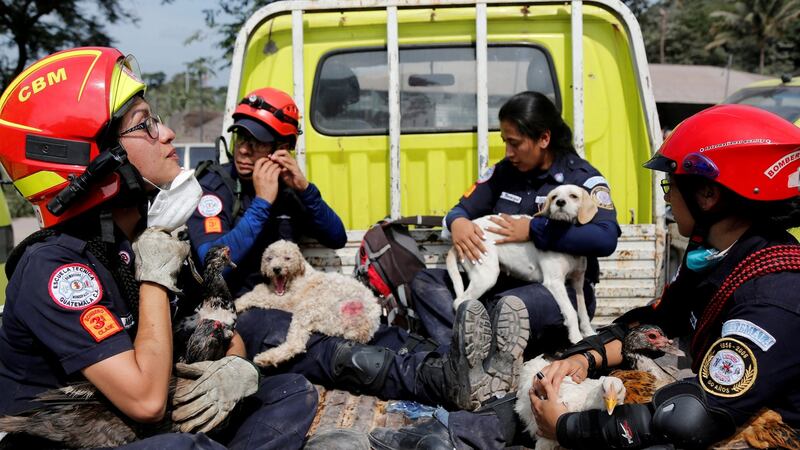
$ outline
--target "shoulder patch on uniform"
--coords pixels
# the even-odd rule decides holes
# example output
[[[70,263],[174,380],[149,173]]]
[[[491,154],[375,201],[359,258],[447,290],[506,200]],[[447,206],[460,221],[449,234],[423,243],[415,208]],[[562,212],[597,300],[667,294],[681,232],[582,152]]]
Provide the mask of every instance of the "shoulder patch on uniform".
[[[99,342],[123,330],[116,318],[105,306],[99,305],[87,309],[81,314],[80,318],[81,324],[97,342]]]
[[[610,191],[608,187],[604,185],[598,185],[593,188],[590,193],[591,197],[597,206],[600,208],[612,210],[613,208],[613,203],[610,195]]]
[[[603,184],[608,185],[608,183],[606,179],[602,176],[595,176],[588,178],[583,184],[584,187],[588,189],[592,189],[596,186],[600,184]]]
[[[214,217],[207,217],[204,221],[204,229],[206,234],[213,233],[221,233],[222,231],[221,219],[215,215]]]
[[[759,326],[749,321],[740,319],[732,319],[723,323],[722,327],[721,336],[724,337],[733,335],[737,335],[748,339],[758,346],[762,351],[766,351],[774,345],[776,340],[771,334]]]
[[[207,194],[202,196],[198,204],[197,209],[201,216],[206,217],[211,217],[219,215],[222,211],[223,205],[221,199],[217,196],[213,194]]]
[[[74,263],[64,265],[56,269],[51,275],[49,282],[49,293],[51,297],[58,306],[71,310],[81,310],[98,302],[102,297],[103,291],[96,274],[91,268],[83,264]]]
[[[758,374],[757,362],[751,349],[741,341],[728,337],[723,337],[715,342],[708,350],[701,365],[699,376],[700,383],[703,389],[710,394],[722,397],[738,397],[748,391],[754,384]]]
[[[465,198],[469,198],[476,189],[477,187],[477,183],[473,183],[470,188],[468,188],[467,192],[466,190],[462,196]]]
[[[492,176],[495,170],[495,166],[491,166],[486,169],[479,177],[477,181],[477,183],[483,183],[489,180]]]

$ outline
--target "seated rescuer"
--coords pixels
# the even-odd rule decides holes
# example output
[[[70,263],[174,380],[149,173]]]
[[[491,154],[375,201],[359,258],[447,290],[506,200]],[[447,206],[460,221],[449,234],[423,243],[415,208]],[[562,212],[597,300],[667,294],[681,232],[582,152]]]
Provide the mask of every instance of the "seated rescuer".
[[[668,174],[662,183],[666,201],[670,203],[681,235],[692,238],[677,276],[656,303],[627,312],[612,327],[575,345],[565,355],[571,355],[543,369],[545,377],[533,387],[547,394],[547,401],[531,395],[533,409],[542,434],[569,448],[639,448],[666,442],[680,448],[705,448],[731,434],[764,406],[778,412],[786,424],[800,430],[800,359],[796,335],[800,322],[796,291],[800,283],[800,247],[786,229],[800,224],[798,204],[800,129],[771,113],[745,105],[722,105],[702,111],[681,123],[645,167]],[[619,406],[611,416],[598,410],[567,414],[555,400],[562,377],[570,375],[579,382],[596,370],[621,363],[621,340],[629,327],[638,323],[658,324],[671,336],[689,336],[695,377],[668,385],[657,392],[651,404]]]
[[[206,252],[215,245],[223,244],[230,247],[232,260],[238,268],[227,273],[226,277],[234,299],[249,291],[262,280],[260,273],[260,261],[264,250],[271,243],[281,239],[295,241],[302,235],[313,237],[323,245],[335,249],[345,247],[347,237],[341,219],[325,202],[316,186],[308,181],[291,154],[297,138],[299,114],[295,103],[288,94],[273,88],[261,88],[244,97],[233,114],[234,124],[227,130],[235,132],[233,163],[211,166],[198,177],[204,193],[197,210],[188,221],[187,225],[193,248],[200,262],[204,260]]]
[[[158,422],[167,413],[167,393],[173,360],[169,296],[178,290],[175,277],[190,248],[161,230],[176,228],[174,210],[193,211],[201,193],[194,178],[182,176],[172,141],[175,133],[159,121],[143,98],[145,89],[133,57],[124,58],[117,49],[93,47],[60,51],[33,64],[8,86],[0,102],[0,161],[22,195],[32,203],[42,229],[15,248],[6,266],[9,280],[0,339],[0,415],[13,415],[37,407],[37,393],[87,379],[124,415],[136,422]],[[282,376],[267,380],[259,387],[259,371],[242,357],[242,342],[237,336],[226,358],[179,367],[178,375],[196,380],[175,393],[176,404],[172,417],[184,431],[208,431],[225,419],[237,403],[241,408],[222,437],[228,448],[300,448],[316,407],[316,391],[301,376]],[[154,437],[131,444],[126,448],[225,448],[202,435],[174,433]],[[49,444],[15,432],[0,441],[3,447],[43,447]],[[53,74],[59,74],[57,85],[49,85],[32,96],[30,85]],[[155,194],[155,201],[167,215],[148,214],[148,194]],[[148,215],[163,228],[146,228]],[[188,213],[176,220],[184,222]]]
[[[589,261],[584,292],[590,317],[594,314],[595,300],[592,284],[598,281],[598,266],[596,257],[609,255],[615,250],[620,232],[607,181],[594,167],[577,155],[571,143],[572,135],[555,106],[546,96],[537,92],[522,92],[511,97],[499,110],[501,135],[505,143],[506,157],[492,167],[467,190],[445,219],[460,258],[479,262],[485,250],[482,240],[483,233],[471,220],[490,214],[501,214],[502,218],[493,219],[497,226],[492,231],[507,236],[497,243],[533,241],[537,248],[587,256]],[[522,282],[501,274],[496,285],[482,300],[490,305],[500,297],[510,295],[520,297],[528,309],[531,333],[526,358],[539,354],[549,339],[545,337],[551,329],[565,334],[561,312],[551,294],[542,284]],[[438,342],[448,342],[454,317],[452,284],[446,271],[442,269],[428,269],[419,273],[411,285],[415,308],[430,336]],[[549,220],[543,217],[513,219],[510,214],[533,215],[539,211],[548,193],[561,184],[574,184],[585,188],[598,207],[598,212],[591,222],[581,225]]]

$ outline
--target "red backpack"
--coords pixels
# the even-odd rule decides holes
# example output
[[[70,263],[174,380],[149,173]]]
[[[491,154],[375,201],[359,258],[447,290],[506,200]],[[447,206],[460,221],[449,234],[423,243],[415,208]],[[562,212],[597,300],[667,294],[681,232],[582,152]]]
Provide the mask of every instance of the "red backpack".
[[[399,326],[414,332],[419,332],[420,323],[414,310],[411,298],[410,283],[418,272],[426,267],[424,260],[417,243],[410,233],[408,226],[413,225],[419,228],[430,228],[442,226],[443,216],[411,216],[392,220],[382,220],[371,227],[365,234],[356,257],[354,275],[358,279],[380,297],[389,324]]]

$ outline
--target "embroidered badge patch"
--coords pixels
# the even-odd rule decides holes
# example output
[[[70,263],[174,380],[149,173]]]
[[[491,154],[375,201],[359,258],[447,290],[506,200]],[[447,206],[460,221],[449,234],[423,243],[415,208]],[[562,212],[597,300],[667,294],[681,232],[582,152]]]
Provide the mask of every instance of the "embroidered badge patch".
[[[131,259],[130,255],[127,251],[121,250],[119,253],[120,259],[125,265],[129,265],[131,261]]]
[[[711,394],[722,397],[737,397],[748,391],[754,384],[758,374],[757,365],[753,352],[742,342],[732,338],[726,337],[718,340],[713,344],[704,357],[700,370],[699,377],[702,388]]]
[[[592,189],[590,193],[591,197],[599,208],[608,209],[610,210],[613,209],[613,203],[611,199],[609,187],[603,185],[601,186],[597,186]]]
[[[220,218],[216,216],[212,217],[207,217],[204,221],[204,225],[205,233],[218,233],[222,232],[222,227]]]
[[[758,325],[746,320],[736,319],[732,319],[723,323],[722,327],[721,336],[724,337],[732,335],[736,335],[747,338],[764,351],[768,351],[771,346],[775,344],[776,340],[772,335]]]
[[[81,314],[80,318],[81,324],[98,343],[124,329],[122,327],[112,313],[106,307],[98,305],[87,309]]]
[[[207,194],[202,196],[198,204],[197,211],[204,217],[211,217],[216,216],[221,213],[223,207],[221,199],[215,195],[211,194]]]
[[[64,308],[72,310],[81,310],[98,302],[102,297],[103,291],[96,274],[91,268],[85,265],[76,263],[64,265],[56,269],[51,276],[49,282],[49,294],[56,304]]]
[[[506,192],[502,192],[500,196],[501,199],[507,200],[517,204],[521,203],[522,197]]]
[[[600,184],[603,184],[608,185],[608,183],[606,179],[602,176],[593,176],[586,180],[582,185],[588,189],[592,189],[596,186]]]
[[[482,183],[488,181],[492,176],[494,172],[495,168],[495,166],[491,166],[486,169],[480,176],[477,181],[477,183]]]

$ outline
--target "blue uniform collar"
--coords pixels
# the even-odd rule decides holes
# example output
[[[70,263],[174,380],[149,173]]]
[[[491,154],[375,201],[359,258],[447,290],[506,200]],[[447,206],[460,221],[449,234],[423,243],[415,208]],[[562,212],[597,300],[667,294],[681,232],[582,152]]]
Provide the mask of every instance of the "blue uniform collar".
[[[527,179],[536,180],[542,182],[549,182],[552,184],[563,184],[568,177],[568,174],[573,171],[579,158],[577,155],[567,154],[556,158],[551,166],[548,170],[544,171],[533,170],[525,174]]]

